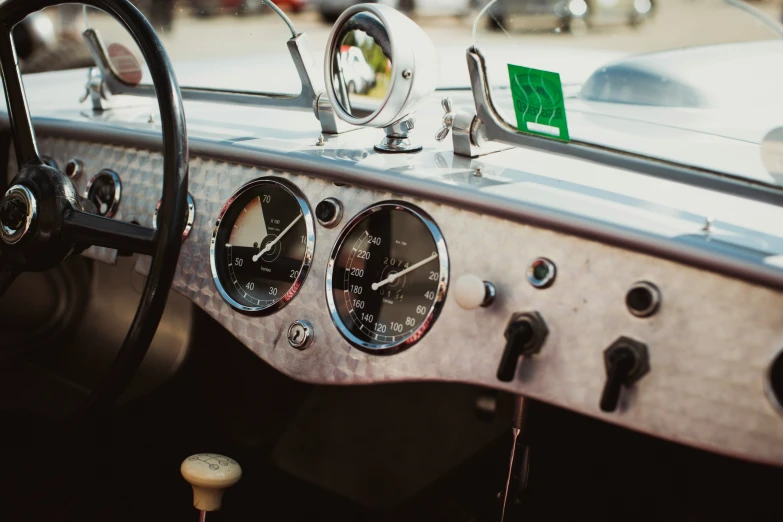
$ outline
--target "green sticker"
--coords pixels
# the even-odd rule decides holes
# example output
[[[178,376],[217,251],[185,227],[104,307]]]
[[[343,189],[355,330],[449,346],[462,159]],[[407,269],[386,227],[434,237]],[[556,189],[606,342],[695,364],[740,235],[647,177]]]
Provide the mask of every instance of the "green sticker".
[[[511,91],[517,122],[517,128],[522,132],[568,141],[569,135],[564,104],[564,97],[559,73],[540,70],[509,64],[508,67],[511,87]]]

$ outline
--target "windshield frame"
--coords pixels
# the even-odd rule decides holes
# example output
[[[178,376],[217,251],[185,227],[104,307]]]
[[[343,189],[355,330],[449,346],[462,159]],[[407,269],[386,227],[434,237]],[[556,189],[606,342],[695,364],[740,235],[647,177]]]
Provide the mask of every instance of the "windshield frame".
[[[471,132],[481,133],[487,140],[515,147],[530,148],[564,156],[572,157],[663,179],[720,192],[783,207],[783,187],[775,184],[714,170],[687,165],[577,140],[566,142],[520,132],[504,120],[493,103],[486,72],[486,59],[476,45],[469,47],[466,53],[473,97],[476,110],[477,126]]]

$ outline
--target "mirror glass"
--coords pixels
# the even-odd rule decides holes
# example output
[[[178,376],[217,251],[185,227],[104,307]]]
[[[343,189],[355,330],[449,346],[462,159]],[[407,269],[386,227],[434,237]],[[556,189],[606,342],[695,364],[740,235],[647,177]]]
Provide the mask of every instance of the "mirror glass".
[[[349,114],[356,118],[365,118],[375,113],[380,109],[389,93],[392,75],[392,65],[391,46],[386,28],[378,18],[369,13],[357,13],[346,21],[339,29],[335,40],[337,48],[331,50],[332,63],[331,68],[333,87],[337,103]]]

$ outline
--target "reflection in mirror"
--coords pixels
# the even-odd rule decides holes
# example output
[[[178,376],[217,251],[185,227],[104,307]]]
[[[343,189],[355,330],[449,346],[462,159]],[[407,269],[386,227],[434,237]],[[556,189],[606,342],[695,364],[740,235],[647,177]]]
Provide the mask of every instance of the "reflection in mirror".
[[[339,47],[333,54],[332,79],[337,101],[346,112],[355,118],[363,118],[375,113],[381,108],[389,93],[392,75],[392,65],[391,46],[388,33],[379,19],[370,13],[362,12],[351,17],[342,27],[335,41]]]

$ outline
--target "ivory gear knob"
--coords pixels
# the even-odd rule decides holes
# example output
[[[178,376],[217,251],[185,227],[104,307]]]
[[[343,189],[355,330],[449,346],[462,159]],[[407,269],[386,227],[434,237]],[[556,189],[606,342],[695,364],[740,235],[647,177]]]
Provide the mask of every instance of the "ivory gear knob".
[[[234,485],[240,480],[242,473],[241,467],[235,460],[219,454],[209,453],[199,453],[186,458],[181,464],[181,473],[185,480],[193,486],[194,507],[204,512],[220,510],[224,490]]]

